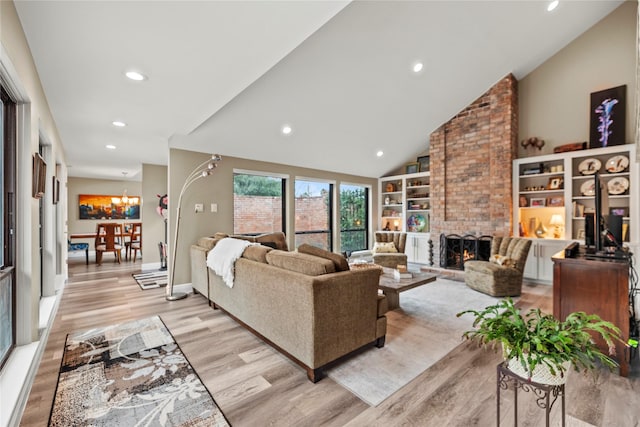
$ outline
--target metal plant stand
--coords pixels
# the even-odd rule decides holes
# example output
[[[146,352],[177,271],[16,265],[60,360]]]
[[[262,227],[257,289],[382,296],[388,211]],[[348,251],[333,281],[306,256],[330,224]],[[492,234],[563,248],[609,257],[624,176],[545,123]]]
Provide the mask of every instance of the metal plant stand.
[[[550,423],[550,412],[552,407],[558,398],[561,397],[562,413],[562,427],[565,427],[565,385],[549,385],[537,383],[521,377],[509,370],[507,366],[507,362],[503,362],[497,365],[497,426],[500,427],[500,403],[501,389],[507,390],[510,382],[513,386],[514,394],[514,426],[517,427],[518,417],[518,403],[517,394],[519,388],[526,392],[532,391],[535,394],[537,406],[545,410],[546,426],[549,427]]]

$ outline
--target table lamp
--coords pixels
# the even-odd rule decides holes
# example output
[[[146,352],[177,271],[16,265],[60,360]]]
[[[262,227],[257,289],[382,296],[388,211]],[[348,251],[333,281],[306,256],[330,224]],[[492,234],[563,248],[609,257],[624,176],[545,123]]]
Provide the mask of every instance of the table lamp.
[[[399,222],[398,220],[394,220],[393,224],[394,224],[395,231],[398,231],[399,229]]]
[[[553,214],[550,221],[550,225],[554,227],[553,237],[556,238],[560,238],[561,236],[561,227],[564,226],[564,221],[561,214]]]

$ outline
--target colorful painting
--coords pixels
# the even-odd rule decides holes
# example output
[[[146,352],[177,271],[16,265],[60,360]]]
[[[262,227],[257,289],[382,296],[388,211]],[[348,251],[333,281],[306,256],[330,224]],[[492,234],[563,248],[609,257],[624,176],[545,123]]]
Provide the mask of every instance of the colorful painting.
[[[101,220],[118,219],[140,219],[140,197],[136,196],[110,195],[79,195],[79,219],[97,219]]]
[[[591,93],[590,126],[590,148],[597,148],[625,144],[626,116],[626,85],[622,85],[617,87],[597,92]]]

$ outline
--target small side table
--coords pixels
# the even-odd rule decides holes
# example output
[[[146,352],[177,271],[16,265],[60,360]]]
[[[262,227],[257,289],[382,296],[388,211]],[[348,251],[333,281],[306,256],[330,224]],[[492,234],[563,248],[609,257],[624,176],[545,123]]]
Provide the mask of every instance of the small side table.
[[[497,365],[497,426],[500,427],[500,403],[501,389],[507,390],[509,383],[513,383],[514,395],[514,426],[517,427],[518,417],[518,403],[517,394],[519,388],[526,392],[532,391],[535,394],[537,406],[545,410],[546,426],[549,427],[550,423],[550,412],[552,407],[558,398],[561,397],[562,411],[562,427],[565,427],[565,385],[549,385],[537,383],[517,375],[507,368],[507,362],[503,362]]]

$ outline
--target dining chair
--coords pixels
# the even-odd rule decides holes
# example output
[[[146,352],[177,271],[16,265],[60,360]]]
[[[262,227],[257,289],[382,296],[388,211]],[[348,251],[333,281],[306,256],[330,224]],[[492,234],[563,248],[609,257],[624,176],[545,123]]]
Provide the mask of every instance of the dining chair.
[[[129,240],[125,244],[126,247],[125,256],[128,261],[131,251],[133,251],[133,263],[136,259],[138,250],[141,254],[141,243],[142,227],[142,223],[129,223]]]
[[[81,251],[85,251],[86,265],[90,264],[89,263],[89,244],[87,243],[72,243],[70,239],[68,239],[68,252]]]
[[[122,236],[122,228],[121,224],[113,223],[101,223],[97,225],[95,242],[96,260],[97,264],[101,266],[102,260],[103,252],[113,252],[116,260],[119,264],[121,261],[121,255],[122,245],[120,244],[118,239]]]

